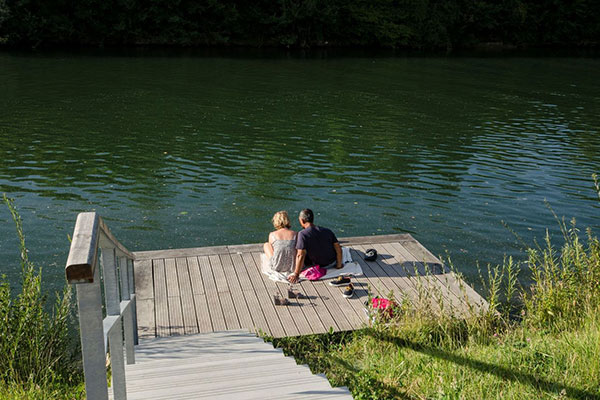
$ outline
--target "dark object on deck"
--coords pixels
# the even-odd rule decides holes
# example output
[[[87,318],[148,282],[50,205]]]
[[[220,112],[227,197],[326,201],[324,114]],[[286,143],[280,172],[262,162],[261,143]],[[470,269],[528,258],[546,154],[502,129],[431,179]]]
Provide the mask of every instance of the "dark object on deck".
[[[367,261],[375,261],[377,257],[377,251],[374,249],[370,248],[365,251],[365,254],[364,259]]]
[[[307,297],[302,293],[289,288],[288,291],[288,298],[293,299],[293,298],[302,299],[306,299]]]
[[[352,284],[350,283],[345,289],[342,294],[345,298],[351,298],[354,294],[354,288]]]
[[[289,305],[289,300],[286,298],[282,298],[277,294],[275,294],[274,297],[274,304],[277,305],[282,305],[286,306]]]
[[[350,277],[339,276],[339,277],[335,279],[330,281],[329,284],[331,286],[343,286],[349,284],[351,281]]]

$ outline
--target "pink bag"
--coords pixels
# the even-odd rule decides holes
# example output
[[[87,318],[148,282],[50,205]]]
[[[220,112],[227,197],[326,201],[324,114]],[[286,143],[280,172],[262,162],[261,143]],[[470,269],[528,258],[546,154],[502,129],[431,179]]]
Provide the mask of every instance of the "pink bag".
[[[326,269],[318,265],[314,265],[314,266],[307,269],[301,272],[300,276],[309,280],[313,281],[318,280],[322,277],[326,275]]]

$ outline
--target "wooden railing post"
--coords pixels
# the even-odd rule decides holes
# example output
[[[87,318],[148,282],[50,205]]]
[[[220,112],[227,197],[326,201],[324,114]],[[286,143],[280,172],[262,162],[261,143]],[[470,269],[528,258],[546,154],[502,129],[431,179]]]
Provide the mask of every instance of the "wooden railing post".
[[[134,267],[133,260],[127,258],[127,264],[128,278],[129,292],[135,297],[135,290]],[[133,335],[133,341],[134,345],[138,345],[139,341],[137,327],[138,326],[137,321],[137,309],[136,307],[137,301],[133,301],[131,306],[132,310]]]
[[[115,400],[126,400],[126,385],[123,352],[123,338],[121,318],[119,318],[115,323],[111,330],[107,332],[111,363],[112,372],[113,390]],[[106,308],[107,316],[116,316],[121,317],[120,297],[119,288],[116,253],[114,248],[101,249],[101,262],[104,281]]]
[[[125,340],[125,347],[127,362],[127,364],[135,364],[135,355],[134,346],[135,336],[134,332],[136,331],[134,321],[134,306],[135,302],[131,302],[130,306],[126,311],[122,313],[123,325]],[[132,293],[130,293],[129,276],[130,278],[129,269],[129,263],[126,257],[119,257],[119,272],[121,287],[121,292],[122,300],[125,301],[132,300]]]
[[[96,268],[94,275],[94,283],[82,283],[76,285],[82,352],[85,381],[86,395],[88,399],[101,400],[108,399],[108,394],[106,368],[106,355],[104,345],[102,303],[99,272]]]
[[[115,250],[113,249],[101,249],[101,261],[104,284],[106,307],[106,311],[107,315],[120,315],[120,302],[119,289],[117,281],[117,274]]]
[[[126,385],[125,368],[123,348],[123,332],[121,320],[120,318],[115,324],[113,328],[109,333],[108,338],[110,349],[111,364],[112,372],[112,379],[114,399],[117,400],[127,400]]]
[[[78,304],[86,391],[87,398],[91,400],[108,400],[108,389],[106,373],[106,354],[110,351],[114,400],[126,400],[127,396],[126,389],[125,362],[123,350],[125,337],[125,347],[128,363],[135,363],[134,346],[137,342],[137,323],[135,315],[135,293],[133,278],[133,256],[112,234],[101,218],[95,212],[78,214],[66,268],[67,282],[77,285],[77,300]],[[106,318],[102,312],[102,293],[100,275],[104,284]],[[101,262],[98,268],[98,253],[99,249]]]

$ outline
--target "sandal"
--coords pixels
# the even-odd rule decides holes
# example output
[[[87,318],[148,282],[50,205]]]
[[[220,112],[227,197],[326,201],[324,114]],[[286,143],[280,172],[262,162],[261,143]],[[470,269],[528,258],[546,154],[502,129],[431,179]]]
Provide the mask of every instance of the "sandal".
[[[279,297],[279,294],[275,294],[274,297],[274,304],[277,305],[289,305],[290,303],[288,299]]]
[[[288,298],[293,299],[293,298],[300,299],[304,299],[308,297],[303,294],[304,293],[297,292],[292,289],[288,289]]]

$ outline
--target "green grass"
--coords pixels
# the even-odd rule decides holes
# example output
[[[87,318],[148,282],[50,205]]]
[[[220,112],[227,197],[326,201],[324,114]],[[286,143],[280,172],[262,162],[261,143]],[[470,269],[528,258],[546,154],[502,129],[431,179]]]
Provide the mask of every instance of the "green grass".
[[[27,385],[11,383],[0,386],[0,400],[7,400],[77,400],[85,398],[85,391],[84,382],[76,384],[61,384],[55,383],[41,386],[37,385]]]
[[[4,195],[3,198],[13,217],[20,245],[21,283],[20,288],[11,288],[5,276],[0,277],[0,399],[66,399],[81,398],[82,394],[80,389],[82,378],[77,336],[73,326],[71,294],[70,286],[66,285],[62,294],[58,295],[52,311],[48,312],[47,297],[42,291],[41,270],[36,268],[29,260],[20,218],[11,200]]]
[[[314,372],[325,372],[333,386],[348,386],[355,399],[556,399],[561,398],[600,399],[600,241],[588,230],[583,240],[573,221],[569,226],[559,219],[564,241],[558,249],[547,236],[544,245],[527,248],[527,261],[521,265],[508,258],[502,265],[488,268],[482,283],[491,308],[485,312],[473,312],[466,319],[437,313],[429,307],[411,307],[403,303],[397,310],[393,320],[376,319],[371,327],[351,333],[338,333],[272,340],[275,346],[283,348],[286,354],[293,355],[299,363],[307,363]],[[518,281],[522,268],[531,280],[526,286]],[[600,186],[594,175],[597,192],[600,199]],[[434,292],[425,295],[439,300]]]

